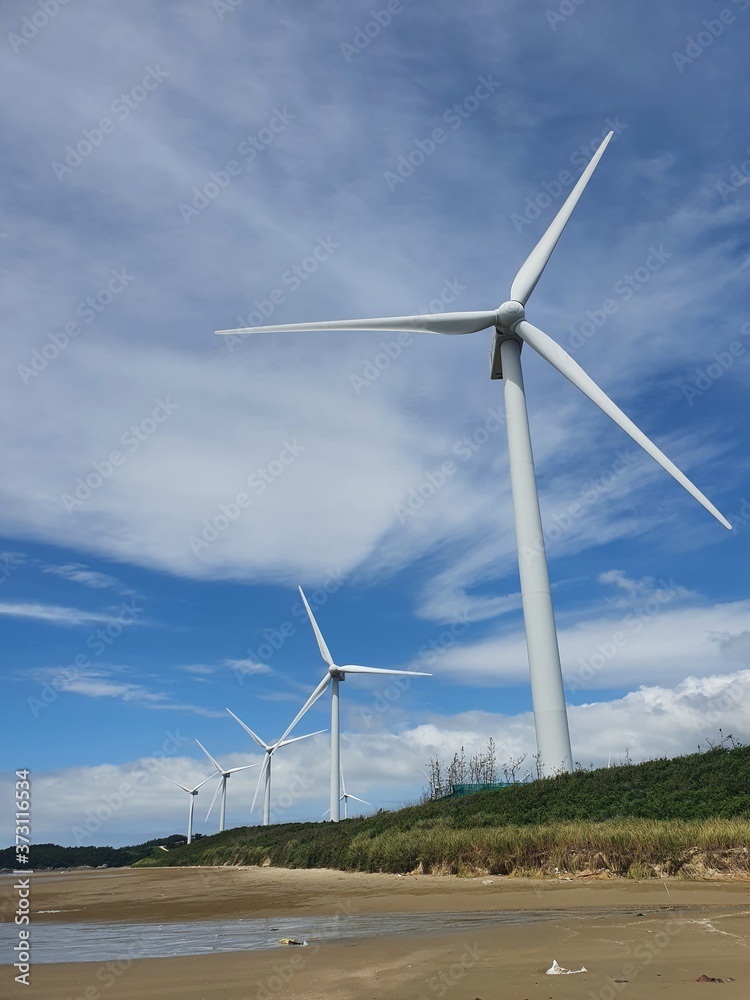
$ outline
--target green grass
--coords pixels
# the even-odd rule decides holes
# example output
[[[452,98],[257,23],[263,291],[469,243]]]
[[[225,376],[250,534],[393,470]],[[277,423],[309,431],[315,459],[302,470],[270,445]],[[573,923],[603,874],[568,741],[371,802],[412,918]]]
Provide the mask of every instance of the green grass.
[[[338,823],[299,823],[234,829],[138,862],[138,865],[272,865],[293,868],[320,867],[362,871],[521,874],[601,870],[633,877],[680,873],[694,877],[709,872],[750,875],[750,746],[572,774],[453,799],[445,799]]]

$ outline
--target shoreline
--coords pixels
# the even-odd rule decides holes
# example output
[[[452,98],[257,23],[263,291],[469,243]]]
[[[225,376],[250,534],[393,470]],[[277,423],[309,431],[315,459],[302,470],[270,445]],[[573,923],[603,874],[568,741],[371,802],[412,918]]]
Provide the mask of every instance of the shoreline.
[[[34,923],[76,922],[84,935],[87,922],[104,921],[122,925],[122,952],[118,961],[32,965],[30,996],[46,1000],[277,1000],[489,1000],[578,1000],[582,998],[650,1000],[689,1000],[706,995],[700,975],[728,980],[721,993],[728,998],[746,997],[750,971],[750,881],[636,880],[592,877],[543,880],[507,877],[405,876],[320,870],[226,867],[116,870],[40,874],[36,884],[32,881],[32,943]],[[137,922],[155,926],[166,921],[326,915],[436,914],[447,913],[495,912],[547,911],[549,920],[458,930],[310,942],[304,949],[286,947],[150,959],[138,959],[129,925]],[[544,975],[554,959],[571,970],[586,966],[587,973],[554,977]]]

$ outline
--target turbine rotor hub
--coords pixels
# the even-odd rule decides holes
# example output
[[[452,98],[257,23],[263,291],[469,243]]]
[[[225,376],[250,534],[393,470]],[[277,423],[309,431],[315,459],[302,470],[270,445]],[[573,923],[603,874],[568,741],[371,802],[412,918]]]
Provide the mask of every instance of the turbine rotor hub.
[[[522,303],[514,300],[509,300],[500,305],[497,311],[497,320],[496,325],[499,332],[507,334],[512,334],[517,323],[525,318],[525,309]]]

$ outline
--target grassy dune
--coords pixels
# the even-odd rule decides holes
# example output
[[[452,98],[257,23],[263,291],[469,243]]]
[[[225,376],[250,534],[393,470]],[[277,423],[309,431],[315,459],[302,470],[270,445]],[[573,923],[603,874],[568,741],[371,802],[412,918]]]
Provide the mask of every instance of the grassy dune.
[[[153,864],[174,865],[268,864],[285,867],[323,867],[362,871],[526,875],[560,872],[602,871],[637,878],[677,873],[690,877],[721,875],[750,877],[750,748],[742,747],[635,765],[577,773],[451,800],[447,799],[338,823],[300,823],[234,829],[138,862],[139,867]]]

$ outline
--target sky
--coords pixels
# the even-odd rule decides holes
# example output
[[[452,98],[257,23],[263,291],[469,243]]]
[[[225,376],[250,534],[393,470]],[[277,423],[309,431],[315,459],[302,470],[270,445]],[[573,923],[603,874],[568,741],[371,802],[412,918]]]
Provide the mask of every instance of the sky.
[[[420,799],[430,758],[480,752],[492,736],[502,763],[535,752],[509,482],[501,382],[489,380],[490,330],[461,338],[350,332],[216,338],[213,331],[251,325],[496,307],[606,132],[612,139],[529,304],[527,316],[560,344],[731,520],[732,532],[721,526],[588,400],[527,347],[522,356],[575,759],[584,766],[692,752],[723,733],[750,740],[750,504],[747,403],[750,315],[747,305],[750,152],[745,80],[750,0],[670,5],[559,0],[356,3],[220,0],[78,4],[2,4],[0,248],[5,274],[0,455],[0,615],[3,637],[3,845],[11,843],[15,770],[31,769],[33,841],[75,845],[133,843],[185,830],[187,796],[163,777],[194,786],[213,771],[196,738],[227,768],[261,762],[260,752],[226,710],[227,706],[268,742],[278,739],[325,670],[296,588],[303,586],[336,661],[431,672],[432,678],[348,678],[342,689],[342,759],[347,789],[380,809]],[[278,751],[273,772],[273,820],[320,820],[327,806],[328,733]],[[248,824],[257,768],[229,780],[228,825]],[[217,829],[209,782],[197,797],[196,832]],[[325,696],[295,729],[295,736],[329,727]]]

